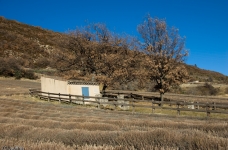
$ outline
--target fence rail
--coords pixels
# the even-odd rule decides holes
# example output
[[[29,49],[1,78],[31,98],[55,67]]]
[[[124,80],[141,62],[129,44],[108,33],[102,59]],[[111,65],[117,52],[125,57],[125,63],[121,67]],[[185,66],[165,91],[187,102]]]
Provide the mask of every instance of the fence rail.
[[[201,112],[205,112],[208,117],[211,113],[215,113],[228,114],[228,104],[218,103],[213,102],[211,103],[197,102],[175,101],[157,101],[153,99],[143,99],[127,98],[103,97],[95,97],[91,96],[75,95],[67,94],[55,93],[43,92],[39,90],[35,89],[30,89],[29,91],[31,96],[35,96],[48,101],[58,101],[61,103],[63,102],[73,104],[79,104],[86,105],[88,104],[97,106],[99,108],[107,106],[107,105],[114,106],[114,109],[116,109],[131,110],[134,114],[136,107],[149,108],[150,108],[152,113],[155,113],[156,108],[157,109],[162,109],[173,110],[177,111],[177,115],[180,115],[180,112],[183,111]]]
[[[227,102],[228,105],[228,97],[224,97],[210,96],[204,96],[192,95],[176,94],[170,93],[166,93],[164,98],[167,100],[173,99],[178,100],[185,100],[190,99],[199,101],[203,99],[210,100],[210,101],[214,101]],[[126,95],[126,97],[132,96],[136,98],[143,99],[147,99],[156,98],[160,96],[158,92],[145,92],[129,91],[110,90],[109,90],[105,92],[107,93],[105,94],[109,95],[113,95],[114,96],[118,94],[122,94]]]

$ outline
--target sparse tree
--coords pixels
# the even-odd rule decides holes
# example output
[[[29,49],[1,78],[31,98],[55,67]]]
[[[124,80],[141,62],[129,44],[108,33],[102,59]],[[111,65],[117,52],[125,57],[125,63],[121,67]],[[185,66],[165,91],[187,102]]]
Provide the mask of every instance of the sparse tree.
[[[143,47],[144,52],[146,55],[145,67],[148,72],[147,73],[148,77],[151,81],[155,81],[156,85],[155,84],[155,89],[159,91],[161,97],[161,101],[163,101],[163,96],[170,88],[172,86],[180,84],[188,79],[188,75],[186,70],[183,64],[185,58],[188,54],[188,52],[185,48],[185,38],[182,38],[178,33],[178,29],[174,28],[168,28],[164,20],[156,19],[151,18],[149,14],[143,23],[138,26],[138,31],[141,35],[143,40],[144,40]]]
[[[76,70],[70,77],[68,73],[68,78],[74,77],[81,78],[83,77],[83,80],[90,80],[90,78],[85,78],[85,76],[89,77],[92,73],[97,81],[103,84],[103,90],[105,90],[108,86],[117,84],[125,84],[132,81],[136,79],[140,72],[135,70],[135,67],[140,64],[136,62],[141,58],[137,57],[139,53],[135,51],[137,45],[134,41],[134,39],[127,36],[122,36],[116,35],[110,32],[104,24],[97,23],[99,24],[91,24],[84,28],[68,33],[71,37],[69,44],[68,52],[62,52],[57,54],[56,65],[58,68],[58,70],[66,74],[66,71]]]
[[[137,79],[137,77],[141,74],[140,70],[135,69],[136,67],[137,69],[139,65],[141,60],[139,56],[140,54],[135,50],[138,49],[137,41],[135,38],[129,36],[117,35],[110,32],[104,24],[96,24],[94,25],[95,35],[95,39],[98,44],[96,52],[99,56],[97,57],[99,62],[95,65],[97,69],[96,73],[96,77],[97,81],[103,83],[103,90],[105,90],[108,86],[118,84],[122,85],[133,81]]]

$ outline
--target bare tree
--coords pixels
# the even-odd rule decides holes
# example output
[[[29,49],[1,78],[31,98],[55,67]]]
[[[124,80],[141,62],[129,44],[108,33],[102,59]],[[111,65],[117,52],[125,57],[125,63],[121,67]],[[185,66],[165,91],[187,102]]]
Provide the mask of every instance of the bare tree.
[[[134,42],[134,38],[129,38],[131,37],[121,35],[121,36],[111,33],[104,24],[97,24],[91,24],[82,29],[76,30],[69,33],[70,37],[68,50],[57,54],[56,65],[58,68],[58,70],[64,74],[67,74],[67,78],[76,78],[78,79],[83,78],[83,80],[90,80],[91,75],[93,74],[95,80],[103,84],[103,90],[105,90],[108,86],[118,84],[125,84],[132,81],[136,79],[140,71],[135,71],[135,67],[139,64],[135,63],[139,60],[138,54],[135,50],[138,45]]]
[[[136,39],[129,36],[117,35],[113,33],[110,32],[104,24],[95,24],[94,26],[95,34],[95,38],[98,43],[99,43],[97,47],[97,54],[99,55],[98,59],[99,63],[96,64],[97,69],[98,67],[98,72],[96,72],[96,79],[102,83],[103,83],[103,90],[105,90],[108,86],[117,84],[125,84],[135,80],[138,76],[140,72],[134,68],[138,65],[139,59],[137,51],[136,53],[137,45],[135,41],[135,40]]]
[[[178,33],[178,29],[174,28],[168,28],[164,20],[156,19],[151,18],[149,14],[142,24],[138,25],[138,31],[141,35],[143,40],[144,40],[143,47],[144,52],[146,55],[145,67],[148,72],[147,73],[148,77],[151,81],[155,81],[156,83],[155,89],[159,91],[161,97],[161,101],[163,101],[163,95],[169,90],[171,86],[177,85],[184,82],[188,79],[188,75],[186,70],[183,64],[188,53],[188,52],[185,48],[185,38],[182,38]]]

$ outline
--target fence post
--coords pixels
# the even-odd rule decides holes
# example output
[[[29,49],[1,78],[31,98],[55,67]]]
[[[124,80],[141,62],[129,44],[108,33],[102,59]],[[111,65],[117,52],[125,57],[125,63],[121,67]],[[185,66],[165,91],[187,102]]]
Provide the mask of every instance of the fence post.
[[[48,102],[50,102],[50,95],[48,91]]]
[[[132,100],[132,113],[135,113],[135,109],[134,102],[134,97]]]
[[[117,105],[118,101],[119,100],[115,101],[114,102],[115,110],[117,110],[118,104]]]
[[[33,94],[32,89],[29,89],[29,93],[31,96],[32,98],[33,96]]]
[[[199,110],[199,104],[197,105],[197,109]],[[199,102],[195,102],[197,103],[199,103]]]
[[[207,118],[208,117],[210,116],[210,110],[209,112],[210,108],[210,106],[207,102],[206,107]]]
[[[71,95],[69,93],[69,98],[70,104],[72,104]]]
[[[36,92],[39,99],[41,99],[40,93],[41,95],[40,91],[38,92]]]
[[[98,98],[98,106],[97,106],[99,110],[100,108],[100,98]]]
[[[36,91],[36,94],[33,90],[32,95],[37,98],[38,98],[38,94],[39,95]]]
[[[84,96],[84,94],[82,94],[83,105],[85,105]]]
[[[217,103],[213,102],[214,106],[213,105],[213,110],[216,110],[216,104]]]
[[[177,103],[177,115],[180,115],[180,108],[179,110],[180,106],[179,102],[177,102]]]
[[[59,103],[61,103],[60,92],[59,94]]]
[[[153,98],[152,100],[152,113],[154,113],[154,110],[153,105],[154,107],[153,102]]]

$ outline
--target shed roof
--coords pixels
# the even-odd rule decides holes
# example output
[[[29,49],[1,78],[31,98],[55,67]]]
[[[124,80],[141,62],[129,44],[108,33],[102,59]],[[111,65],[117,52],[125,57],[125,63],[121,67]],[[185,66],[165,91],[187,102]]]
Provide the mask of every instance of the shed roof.
[[[96,82],[84,81],[70,80],[68,82],[69,85],[98,85],[100,84]]]
[[[66,81],[68,85],[99,85],[99,83],[90,81],[75,80],[67,80],[60,77],[53,76],[49,76],[45,75],[47,76],[43,76],[41,77],[50,78],[56,80],[62,81]]]

